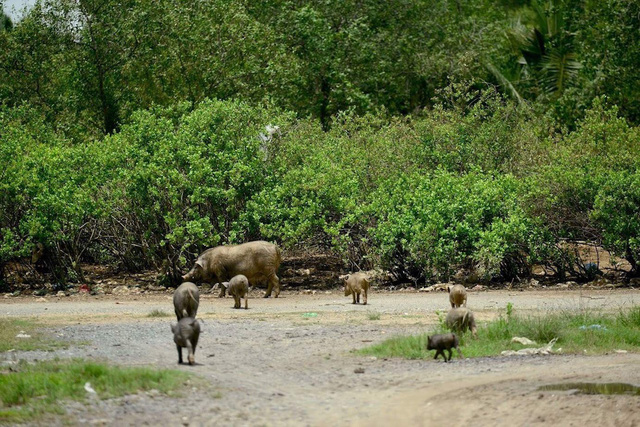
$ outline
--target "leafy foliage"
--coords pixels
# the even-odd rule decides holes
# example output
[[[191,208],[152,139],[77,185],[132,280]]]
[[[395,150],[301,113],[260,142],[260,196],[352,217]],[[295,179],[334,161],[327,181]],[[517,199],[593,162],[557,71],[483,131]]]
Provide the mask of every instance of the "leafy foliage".
[[[567,241],[588,240],[625,256],[638,272],[637,175],[640,141],[638,130],[638,4],[632,0],[424,2],[416,0],[354,3],[335,1],[187,1],[41,0],[14,22],[4,18],[0,38],[0,278],[7,262],[26,261],[33,249],[43,245],[45,255],[34,268],[50,273],[55,283],[82,279],[81,262],[99,262],[132,271],[150,267],[162,270],[170,281],[203,247],[264,237],[287,247],[310,245],[340,253],[350,268],[388,267],[400,277],[420,281],[447,277],[460,269],[475,269],[486,279],[514,279],[528,275],[532,262],[552,267],[560,277],[581,272],[576,258],[564,248]],[[498,87],[517,101],[511,102],[496,91]]]

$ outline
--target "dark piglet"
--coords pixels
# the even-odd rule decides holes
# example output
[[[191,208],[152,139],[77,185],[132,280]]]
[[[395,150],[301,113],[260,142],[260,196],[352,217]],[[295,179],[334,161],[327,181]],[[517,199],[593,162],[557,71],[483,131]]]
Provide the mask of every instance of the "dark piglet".
[[[171,329],[174,335],[174,339],[177,349],[179,358],[178,363],[183,364],[182,352],[182,348],[188,348],[188,363],[192,366],[195,362],[195,352],[196,350],[200,332],[200,324],[197,319],[189,317],[181,318],[178,323],[171,325]]]
[[[452,348],[455,348],[460,356],[463,357],[462,353],[459,348],[459,341],[456,335],[452,333],[446,334],[440,334],[432,336],[428,336],[427,350],[436,350],[436,353],[434,359],[437,359],[438,355],[442,354],[445,362],[450,361],[452,356]],[[444,351],[448,350],[449,354],[448,360],[444,352]]]

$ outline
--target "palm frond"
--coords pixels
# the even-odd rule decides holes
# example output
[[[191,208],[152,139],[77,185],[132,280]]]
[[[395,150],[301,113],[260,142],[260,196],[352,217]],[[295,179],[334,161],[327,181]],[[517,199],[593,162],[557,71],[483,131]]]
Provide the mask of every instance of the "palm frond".
[[[525,101],[510,80],[500,72],[501,71],[490,62],[485,62],[485,66],[490,73],[495,77],[499,84],[502,89],[518,102],[518,105],[526,105]]]
[[[580,69],[582,68],[582,64],[577,60],[577,56],[574,52],[557,49],[550,52],[543,57],[543,70],[542,85],[544,90],[549,93],[557,92],[562,93],[569,83],[576,80]]]

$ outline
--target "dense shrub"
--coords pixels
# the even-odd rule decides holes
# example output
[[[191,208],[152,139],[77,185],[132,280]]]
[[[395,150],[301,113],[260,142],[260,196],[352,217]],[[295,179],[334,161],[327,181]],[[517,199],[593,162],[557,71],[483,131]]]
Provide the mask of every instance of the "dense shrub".
[[[452,88],[452,105],[434,108],[410,119],[390,117],[384,112],[359,116],[348,112],[336,116],[327,132],[316,121],[237,101],[206,101],[194,107],[189,103],[138,111],[119,132],[99,140],[80,143],[63,137],[29,106],[1,109],[0,263],[28,256],[36,243],[45,245],[47,266],[59,282],[81,276],[81,261],[98,262],[133,271],[149,268],[161,268],[172,281],[204,247],[264,238],[288,247],[315,246],[342,255],[349,269],[380,267],[391,269],[399,279],[423,280],[446,279],[460,269],[473,270],[486,279],[511,280],[528,276],[533,262],[551,266],[560,277],[581,272],[579,260],[560,242],[578,240],[594,241],[626,257],[636,267],[638,260],[638,159],[640,155],[639,132],[599,99],[572,132],[544,134],[544,125],[491,91],[467,92]],[[266,125],[281,126],[269,135]]]
[[[91,247],[97,237],[92,223],[106,213],[103,199],[99,197],[101,184],[105,178],[106,168],[101,163],[102,157],[95,157],[99,147],[91,144],[74,144],[52,131],[33,110],[25,106],[13,109],[5,109],[0,112],[0,161],[2,178],[0,182],[0,221],[1,233],[0,262],[29,254],[37,242],[46,246],[46,259],[57,281],[64,281],[66,277],[81,274],[78,264],[86,250]]]
[[[40,242],[63,268],[57,274],[62,280],[80,273],[79,261],[99,261],[135,270],[163,265],[174,277],[187,260],[204,247],[222,243],[242,241],[257,236],[237,222],[248,199],[269,181],[267,159],[273,140],[264,142],[258,136],[271,121],[283,123],[288,119],[239,102],[208,101],[191,112],[187,104],[173,108],[138,112],[121,132],[98,142],[84,144],[72,143],[52,131],[28,108],[2,111],[1,185],[2,231],[0,261],[28,255],[36,242]]]
[[[104,147],[123,160],[114,171],[109,190],[115,200],[113,213],[107,224],[113,235],[104,244],[122,265],[132,270],[163,263],[165,270],[175,277],[182,266],[203,248],[224,243],[235,243],[257,237],[255,230],[247,230],[239,220],[251,196],[261,190],[270,179],[268,158],[273,147],[258,137],[269,123],[285,124],[289,118],[239,102],[206,101],[190,112],[186,104],[175,108],[138,112],[121,132],[105,140]]]
[[[612,223],[602,216],[603,212],[616,209],[615,217],[620,221],[633,222],[633,212],[615,207],[616,202],[610,205],[609,197],[633,197],[634,190],[631,186],[616,188],[613,182],[620,182],[622,177],[637,170],[640,156],[640,139],[637,129],[629,126],[625,119],[619,117],[617,109],[606,107],[604,99],[597,99],[591,109],[585,113],[585,118],[576,125],[576,130],[565,135],[552,136],[541,143],[545,152],[541,157],[545,160],[536,168],[532,168],[525,179],[526,193],[523,205],[531,217],[538,218],[553,235],[556,241],[584,241],[593,242],[626,257],[627,253],[620,233],[614,239],[611,231]],[[548,263],[562,278],[567,274],[584,275],[584,268],[571,246],[560,246],[549,250],[547,257]]]
[[[461,267],[476,267],[486,278],[501,276],[508,279],[527,274],[532,252],[531,247],[537,232],[535,225],[524,213],[518,203],[518,182],[511,175],[494,176],[477,172],[459,175],[441,171],[428,175],[409,175],[383,185],[372,197],[371,203],[364,211],[375,225],[370,230],[370,235],[383,264],[397,270],[400,275],[418,278],[447,278]]]
[[[355,235],[360,235],[361,224],[345,224],[345,219],[367,200],[368,194],[377,188],[381,180],[399,176],[421,166],[420,148],[415,133],[407,121],[388,119],[381,115],[367,115],[362,117],[346,114],[338,117],[330,131],[326,133],[314,122],[302,121],[288,131],[281,141],[275,164],[273,183],[252,199],[246,216],[248,220],[268,238],[280,239],[290,245],[306,242],[318,246],[348,251]]]
[[[595,199],[594,206],[591,216],[602,235],[604,245],[625,258],[632,266],[632,274],[637,276],[640,262],[640,173],[636,171],[623,171],[611,174],[608,179],[599,189]]]

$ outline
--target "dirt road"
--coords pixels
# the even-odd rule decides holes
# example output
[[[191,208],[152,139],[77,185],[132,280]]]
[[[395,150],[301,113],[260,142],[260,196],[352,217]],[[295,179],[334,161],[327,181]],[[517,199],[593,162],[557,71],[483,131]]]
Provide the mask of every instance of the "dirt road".
[[[232,309],[233,299],[219,299],[210,294],[203,295],[198,315],[206,322],[196,355],[197,366],[179,366],[169,327],[173,317],[147,317],[153,309],[172,313],[170,294],[0,300],[2,316],[35,317],[65,339],[90,343],[51,353],[37,352],[3,354],[3,358],[41,359],[55,357],[79,357],[105,359],[123,365],[145,365],[186,370],[204,378],[210,386],[185,390],[185,397],[171,398],[149,393],[96,402],[90,405],[66,404],[69,415],[56,421],[111,425],[323,425],[402,426],[446,424],[455,425],[591,425],[640,426],[640,398],[633,396],[591,396],[566,392],[537,391],[542,384],[583,381],[640,383],[640,354],[614,354],[599,356],[502,357],[456,360],[450,364],[428,360],[383,360],[353,355],[351,351],[396,335],[426,332],[437,322],[436,310],[447,311],[447,293],[373,293],[368,306],[354,306],[338,291],[313,295],[284,293],[277,299],[251,298],[248,311]],[[496,317],[511,301],[516,311],[529,312],[588,309],[613,310],[640,304],[640,292],[635,290],[609,291],[499,291],[470,293],[469,304],[481,322]]]

